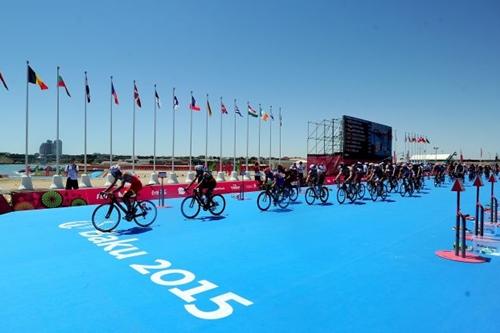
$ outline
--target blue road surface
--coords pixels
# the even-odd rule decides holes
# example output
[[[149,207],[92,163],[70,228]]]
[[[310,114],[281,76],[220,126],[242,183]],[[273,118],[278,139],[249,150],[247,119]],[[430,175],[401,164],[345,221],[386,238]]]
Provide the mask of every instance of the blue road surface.
[[[227,208],[221,218],[212,218],[204,211],[196,220],[185,220],[180,213],[180,200],[168,200],[169,208],[158,209],[158,218],[151,228],[142,229],[130,222],[122,221],[114,233],[98,234],[89,222],[94,206],[17,212],[0,216],[3,267],[0,271],[0,332],[432,332],[500,332],[499,298],[500,282],[500,257],[483,264],[465,264],[444,260],[434,255],[437,249],[452,249],[456,195],[450,191],[450,184],[436,190],[428,180],[426,191],[412,198],[392,194],[387,202],[362,201],[357,204],[338,205],[335,198],[336,188],[332,188],[330,204],[307,206],[302,196],[286,210],[258,211],[255,200],[257,193],[248,194],[247,200],[239,201],[230,195],[226,196]],[[463,211],[474,213],[475,188],[468,186],[462,195]],[[482,190],[483,203],[488,201],[490,187],[488,183]]]

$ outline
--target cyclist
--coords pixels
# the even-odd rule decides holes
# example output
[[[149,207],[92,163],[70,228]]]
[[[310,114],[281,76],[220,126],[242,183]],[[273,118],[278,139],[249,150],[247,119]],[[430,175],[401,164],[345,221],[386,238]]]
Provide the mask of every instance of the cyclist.
[[[212,195],[217,183],[215,179],[209,171],[205,169],[203,165],[199,165],[195,166],[195,173],[196,171],[195,177],[193,180],[185,190],[189,190],[192,185],[197,182],[195,189],[199,189],[200,193],[205,196],[205,204],[212,205]]]
[[[326,171],[327,173],[326,166],[323,164],[319,164],[317,169],[318,179],[317,184],[319,187],[323,186],[326,176]]]
[[[315,164],[311,164],[309,167],[309,170],[308,175],[306,179],[306,183],[309,185],[316,185],[318,180],[318,177],[317,168]]]
[[[126,218],[132,217],[136,212],[136,208],[132,207],[131,199],[137,197],[143,186],[141,181],[138,176],[134,175],[129,172],[122,173],[121,169],[119,165],[115,165],[110,168],[110,174],[113,176],[114,180],[110,186],[100,194],[108,193],[116,184],[120,179],[121,183],[119,187],[112,191],[113,195],[121,190],[127,183],[131,185],[124,194],[122,199],[125,204],[127,208],[127,213]]]
[[[339,182],[339,180],[342,176],[344,180],[344,183],[346,183],[347,179],[351,180],[352,178],[352,173],[349,167],[347,167],[344,163],[340,163],[339,167],[338,168],[338,173],[334,181],[335,183]]]

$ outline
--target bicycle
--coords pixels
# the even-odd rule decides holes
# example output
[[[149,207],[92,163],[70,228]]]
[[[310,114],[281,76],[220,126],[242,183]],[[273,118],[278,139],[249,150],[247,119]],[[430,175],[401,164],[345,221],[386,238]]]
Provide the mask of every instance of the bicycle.
[[[222,195],[218,194],[213,195],[210,201],[206,200],[199,189],[193,189],[192,194],[183,199],[181,206],[181,212],[185,218],[191,219],[196,217],[200,212],[202,207],[204,211],[208,210],[212,215],[217,216],[221,215],[224,212],[226,204],[224,197]]]
[[[317,199],[319,199],[322,203],[326,203],[328,201],[329,195],[329,191],[327,187],[320,185],[310,185],[308,189],[306,190],[305,195],[305,200],[308,205],[312,205],[315,201]]]
[[[402,183],[401,183],[399,191],[402,197],[405,197],[407,193],[410,196],[412,196],[414,192],[414,187],[411,183],[407,178],[404,178]]]
[[[371,187],[370,194],[372,200],[375,201],[380,197],[384,201],[386,200],[388,193],[387,185],[384,184],[383,181],[377,181],[375,186]]]
[[[289,193],[290,200],[294,202],[298,199],[298,196],[300,192],[300,186],[298,181],[293,181],[295,182],[292,182],[288,185],[287,186]]]
[[[157,216],[157,209],[155,204],[148,200],[134,200],[131,204],[133,214],[129,212],[126,206],[119,201],[114,193],[102,193],[101,196],[105,199],[109,199],[110,202],[99,205],[94,211],[92,215],[92,225],[98,230],[102,232],[109,232],[115,229],[121,221],[121,211],[125,214],[124,220],[130,221],[134,220],[136,224],[142,227],[147,227],[155,221]]]
[[[443,185],[444,181],[444,176],[442,175],[436,174],[434,178],[434,186],[437,187],[441,187],[439,186]]]
[[[339,204],[343,204],[347,198],[349,199],[351,203],[355,202],[358,196],[359,190],[351,183],[346,184],[345,182],[341,184],[343,185],[338,184],[337,196],[337,200]],[[364,189],[365,187],[363,185],[363,197],[364,195]]]
[[[258,208],[262,211],[266,211],[270,208],[271,204],[278,205],[282,209],[287,208],[290,202],[290,193],[287,188],[283,188],[273,189],[269,186],[263,186],[263,191],[258,195],[257,200],[257,204]]]

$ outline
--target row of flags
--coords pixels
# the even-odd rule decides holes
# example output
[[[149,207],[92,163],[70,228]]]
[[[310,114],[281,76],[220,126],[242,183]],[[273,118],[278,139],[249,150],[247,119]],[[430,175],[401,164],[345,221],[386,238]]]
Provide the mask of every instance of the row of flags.
[[[28,65],[28,71],[27,75],[29,83],[38,85],[41,90],[47,90],[48,87],[38,74],[34,71],[30,65]],[[249,104],[247,105],[248,111],[248,115],[255,118],[261,118],[263,121],[274,120],[274,116],[272,112],[268,113],[264,111],[259,107],[259,111],[257,111]],[[58,75],[57,83],[57,87],[64,88],[68,97],[72,97],[67,86],[61,75]],[[137,106],[141,108],[142,104],[138,89],[134,80],[134,100]],[[197,112],[201,111],[201,107],[196,102],[194,96],[191,96],[191,102],[189,105],[189,109]],[[85,91],[87,103],[90,103],[91,99],[90,94],[90,89],[86,74],[85,72]],[[117,92],[114,87],[112,80],[111,82],[111,94],[116,105],[119,105],[119,100]],[[157,107],[161,109],[160,97],[155,87],[155,99]],[[179,102],[176,96],[173,96],[173,106],[176,111],[179,107]],[[222,114],[228,114],[228,110],[222,101],[221,102],[220,110]],[[6,82],[1,72],[0,73],[0,80],[5,89],[9,90]],[[206,108],[209,116],[213,114],[209,101],[207,100]],[[234,105],[234,112],[241,117],[243,117],[243,115],[240,111],[237,105]],[[280,113],[280,126],[282,126],[282,119]]]
[[[411,134],[405,134],[405,142],[417,143],[430,144],[430,140],[427,137],[419,135]]]

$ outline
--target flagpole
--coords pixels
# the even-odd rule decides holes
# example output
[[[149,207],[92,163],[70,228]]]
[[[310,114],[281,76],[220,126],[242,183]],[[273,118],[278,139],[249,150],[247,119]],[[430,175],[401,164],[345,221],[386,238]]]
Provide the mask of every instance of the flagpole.
[[[233,151],[233,172],[236,171],[236,99],[234,99],[234,134]]]
[[[154,148],[153,167],[153,172],[156,172],[156,144],[157,136],[156,132],[157,128],[157,110],[156,91],[156,84],[154,84],[155,95],[154,98],[154,145],[153,150]]]
[[[246,170],[246,174],[248,174],[248,161],[249,143],[249,102],[247,102],[247,132],[246,153],[246,157],[245,161],[246,165],[245,172]]]
[[[113,156],[112,149],[112,141],[113,135],[112,136],[113,129],[113,125],[112,127],[113,121],[113,96],[111,93],[110,100],[110,168],[112,165]],[[111,81],[112,88],[113,90],[113,76],[110,77]]]
[[[28,138],[29,117],[29,78],[27,75],[26,88],[26,109],[25,130],[25,175],[29,177],[28,164],[28,142],[29,136]],[[29,62],[30,61],[26,61],[27,67],[27,72],[28,74]]]
[[[223,120],[222,115],[223,117],[222,110],[222,106],[223,102],[222,101],[222,97],[220,98],[221,102],[220,119],[220,155],[219,168],[219,172],[222,172],[222,147],[223,133],[222,135]]]
[[[135,115],[136,109],[135,104],[135,85],[136,81],[134,79],[133,84],[134,84],[133,103],[133,133],[132,154],[132,167],[134,173],[135,171]]]
[[[190,110],[190,147],[189,165],[189,171],[192,171],[192,129],[193,123],[192,118],[193,110]],[[191,90],[191,99],[190,104],[193,99],[193,93]],[[194,107],[194,106],[195,105],[191,106]]]
[[[272,154],[272,123],[273,119],[271,118],[269,122],[269,131],[270,129],[269,136],[269,167],[271,167],[272,163],[271,164]],[[272,106],[270,106],[270,117],[272,114]]]
[[[84,173],[87,174],[87,87],[87,72],[85,71],[85,81],[84,108]]]
[[[208,107],[207,109],[206,116],[206,132],[205,149],[205,169],[209,168],[208,167],[208,115]],[[209,104],[209,96],[210,95],[206,94],[207,103],[207,108],[208,106]]]
[[[56,175],[59,175],[59,162],[60,158],[59,145],[59,83],[58,85],[59,77],[59,72],[60,68],[61,67],[57,66],[56,88],[57,103],[56,104]]]
[[[281,106],[279,109],[279,164],[281,164],[281,159],[282,155],[281,148],[281,133],[282,121]]]
[[[260,150],[261,146],[261,118],[262,114],[261,109],[261,104],[259,104],[259,113],[258,120],[259,118],[258,129],[258,162],[260,166],[260,162],[261,152]]]
[[[172,173],[174,173],[174,163],[175,143],[175,87],[173,88],[172,107],[172,132],[172,145],[171,168]]]

